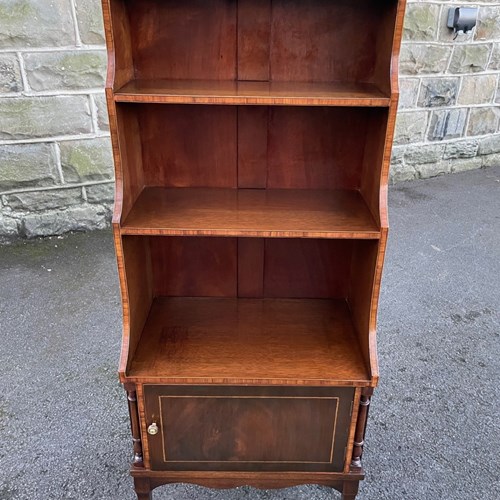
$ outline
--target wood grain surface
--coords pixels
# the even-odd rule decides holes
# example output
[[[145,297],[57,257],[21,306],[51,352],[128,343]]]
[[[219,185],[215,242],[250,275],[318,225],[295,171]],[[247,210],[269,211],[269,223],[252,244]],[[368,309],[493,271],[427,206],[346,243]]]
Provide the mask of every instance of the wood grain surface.
[[[144,189],[122,226],[122,234],[146,235],[146,234],[187,236],[196,235],[259,237],[355,238],[378,239],[379,231],[362,197],[357,191],[339,190],[303,190],[216,189],[191,188],[175,189],[154,187]]]
[[[159,470],[182,470],[188,467],[192,470],[288,471],[342,471],[354,393],[355,389],[346,387],[232,386],[203,385],[197,386],[169,385],[144,385],[147,423],[156,421],[160,433],[148,437],[152,466]]]
[[[342,492],[343,500],[354,500],[363,474],[360,463],[366,415],[355,407],[343,429],[348,437],[341,473],[305,472],[285,466],[279,473],[229,471],[151,470],[144,383],[178,385],[179,390],[203,384],[217,384],[264,388],[355,387],[356,403],[370,394],[377,384],[376,319],[388,230],[387,185],[399,94],[398,65],[406,0],[183,0],[102,0],[108,57],[106,92],[115,164],[116,192],[113,226],[123,304],[123,340],[119,374],[128,392],[136,390],[145,468],[131,468],[139,500],[151,499],[151,489],[170,482],[189,482],[218,488],[249,484],[260,487],[282,487],[307,483],[326,484]],[[225,412],[213,400],[207,404],[214,421]],[[241,434],[239,442],[250,444],[249,435]],[[233,453],[228,447],[215,449],[216,453]],[[282,451],[291,457],[299,448]],[[190,449],[203,456],[206,448]]]
[[[354,331],[347,303],[341,300],[296,299],[166,298],[156,298],[153,304],[127,377],[130,381],[162,383],[202,383],[331,385],[348,386],[369,384],[369,375]]]
[[[308,82],[233,81],[216,80],[131,80],[115,92],[115,100],[119,102],[160,103],[211,104],[258,105],[336,106],[362,106],[387,107],[390,103],[390,96],[382,92],[375,84],[369,83],[345,82],[332,82],[328,83]]]

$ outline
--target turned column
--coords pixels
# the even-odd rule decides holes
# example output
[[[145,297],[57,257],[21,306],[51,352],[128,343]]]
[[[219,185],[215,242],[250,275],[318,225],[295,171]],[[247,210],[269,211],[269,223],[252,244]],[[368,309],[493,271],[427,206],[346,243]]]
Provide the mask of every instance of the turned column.
[[[127,395],[131,427],[133,446],[134,455],[133,456],[133,467],[144,467],[142,445],[138,410],[136,392],[135,390],[127,390]]]
[[[373,388],[364,388],[361,393],[360,404],[354,439],[354,443],[351,463],[350,468],[351,472],[356,472],[361,471],[362,467],[361,462],[363,451],[365,434],[370,403],[373,392]]]

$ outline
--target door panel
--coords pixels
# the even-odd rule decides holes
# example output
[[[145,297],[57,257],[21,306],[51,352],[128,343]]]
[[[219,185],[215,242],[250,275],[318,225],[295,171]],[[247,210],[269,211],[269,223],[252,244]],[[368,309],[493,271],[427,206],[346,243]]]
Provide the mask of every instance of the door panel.
[[[354,389],[348,388],[241,387],[235,386],[173,386],[147,385],[144,388],[147,425],[155,421],[159,428],[158,434],[148,436],[151,462],[151,467],[156,470],[232,470],[250,471],[254,470],[277,471],[340,471],[343,467]]]

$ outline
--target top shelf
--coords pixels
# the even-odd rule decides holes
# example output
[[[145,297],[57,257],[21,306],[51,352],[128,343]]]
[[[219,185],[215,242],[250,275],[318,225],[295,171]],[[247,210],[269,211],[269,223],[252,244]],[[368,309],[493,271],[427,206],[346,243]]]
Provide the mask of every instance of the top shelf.
[[[390,103],[390,97],[386,95],[373,84],[365,83],[338,82],[328,83],[276,82],[198,80],[132,80],[114,93],[114,101],[119,102],[147,103],[186,104],[252,105],[327,106],[380,107],[388,107]]]

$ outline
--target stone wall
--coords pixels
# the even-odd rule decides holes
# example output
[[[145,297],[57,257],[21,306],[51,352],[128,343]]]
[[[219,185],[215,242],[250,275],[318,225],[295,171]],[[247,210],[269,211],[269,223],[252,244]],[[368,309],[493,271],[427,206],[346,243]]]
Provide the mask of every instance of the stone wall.
[[[30,237],[63,233],[72,230],[106,227],[110,218],[113,192],[113,174],[108,125],[103,91],[106,59],[99,0],[0,0],[0,237]],[[499,93],[500,55],[500,1],[464,2],[409,0],[401,58],[401,99],[392,165],[392,180],[396,182],[500,164]],[[480,6],[479,23],[473,34],[461,36],[454,40],[451,32],[445,27],[448,7],[461,6]]]
[[[480,2],[412,1],[408,3],[400,62],[400,102],[392,161],[391,176],[393,181],[408,180],[496,165],[500,165],[500,95],[499,84],[500,62],[500,1],[486,1]],[[479,6],[478,25],[471,34],[458,36],[455,41],[453,32],[446,27],[448,11],[451,6]]]
[[[113,196],[113,169],[105,101],[103,92],[106,63],[100,0],[0,0],[0,190],[1,198],[0,235],[29,237],[64,233],[71,230],[103,228],[109,223]]]

